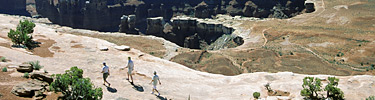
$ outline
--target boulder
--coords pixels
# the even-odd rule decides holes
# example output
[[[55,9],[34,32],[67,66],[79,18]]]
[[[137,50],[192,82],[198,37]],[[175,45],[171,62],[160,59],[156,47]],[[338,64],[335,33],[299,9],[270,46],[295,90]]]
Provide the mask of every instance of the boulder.
[[[25,83],[21,83],[16,85],[12,88],[11,93],[12,93],[18,96],[25,97],[30,97],[34,96],[36,91],[42,91],[42,92],[44,91],[46,86],[48,86],[48,83],[41,81],[37,80],[33,79],[35,80],[31,80]]]
[[[33,79],[35,79],[49,83],[49,84],[53,82],[53,78],[49,75],[42,73],[38,73],[34,72],[30,74],[30,77]]]
[[[314,2],[310,1],[305,1],[305,3],[306,11],[304,12],[309,13],[310,13],[315,11],[315,7]]]
[[[114,48],[120,51],[130,51],[130,47],[129,46],[125,46],[124,45],[120,46],[115,46]]]
[[[211,13],[210,9],[209,9],[207,4],[203,1],[204,2],[202,2],[195,7],[195,17],[200,18],[207,18],[211,17]]]
[[[98,47],[100,51],[108,51],[109,50],[108,47],[101,46],[103,47]]]
[[[158,34],[163,32],[164,25],[163,24],[165,23],[162,17],[156,17],[154,18],[147,18],[147,29],[146,33],[149,34]]]
[[[32,72],[33,70],[33,66],[30,64],[23,64],[19,65],[19,67],[17,69],[17,71],[22,72]]]
[[[256,4],[251,1],[247,1],[245,5],[245,8],[243,10],[244,16],[248,17],[252,17],[254,12],[258,7]]]

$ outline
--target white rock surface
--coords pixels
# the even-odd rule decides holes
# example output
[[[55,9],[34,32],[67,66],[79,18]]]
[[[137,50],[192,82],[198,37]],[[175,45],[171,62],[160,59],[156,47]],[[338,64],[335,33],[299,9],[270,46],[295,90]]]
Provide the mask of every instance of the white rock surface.
[[[162,84],[157,87],[160,92],[162,97],[175,100],[186,100],[189,96],[193,100],[249,100],[252,96],[252,92],[261,92],[261,98],[267,98],[266,94],[266,90],[263,85],[267,83],[271,83],[271,88],[277,90],[286,91],[291,93],[290,98],[297,100],[302,99],[299,92],[302,88],[302,79],[307,76],[326,78],[331,75],[309,75],[297,74],[289,72],[269,73],[263,72],[251,73],[247,73],[235,76],[227,76],[196,71],[179,64],[148,55],[137,57],[144,53],[136,49],[132,49],[128,52],[124,52],[117,50],[110,50],[106,52],[97,51],[97,45],[113,46],[114,44],[104,40],[82,36],[78,36],[64,33],[56,33],[56,30],[62,30],[66,27],[49,26],[44,24],[36,23],[34,34],[41,35],[56,41],[55,45],[60,47],[63,52],[50,51],[54,52],[54,56],[46,58],[41,57],[16,50],[0,46],[0,55],[5,56],[13,62],[23,62],[39,60],[46,70],[52,74],[61,73],[73,66],[77,66],[84,70],[84,76],[91,79],[95,86],[103,88],[103,100],[113,100],[121,97],[132,100],[155,100],[159,98],[154,95],[150,94],[153,85],[148,84],[151,80],[153,71],[157,71]],[[340,79],[339,86],[345,94],[346,100],[362,100],[367,97],[375,94],[375,76],[362,75],[356,76],[335,76]],[[0,38],[6,36],[5,32],[15,28],[20,19],[19,17],[7,16],[0,14]],[[127,64],[127,57],[131,57],[135,64],[134,71],[134,84],[144,89],[144,91],[137,91],[126,79],[126,75],[127,69],[119,70]],[[110,68],[111,73],[108,80],[112,85],[108,88],[102,85],[103,81],[101,71],[103,61],[105,61]],[[70,41],[77,41],[86,48],[75,49],[71,49]],[[109,92],[114,89],[118,90],[115,92]]]
[[[122,45],[120,46],[115,46],[114,48],[120,51],[130,51],[130,47],[128,46]]]
[[[108,47],[102,46],[97,48],[101,51],[108,51],[110,49]]]

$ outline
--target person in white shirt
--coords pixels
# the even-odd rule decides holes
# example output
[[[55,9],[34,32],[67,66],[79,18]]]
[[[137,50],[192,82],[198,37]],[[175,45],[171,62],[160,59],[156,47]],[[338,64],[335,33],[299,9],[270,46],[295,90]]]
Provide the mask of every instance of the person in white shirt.
[[[152,82],[153,88],[153,89],[151,93],[151,94],[155,94],[154,93],[155,90],[158,94],[159,97],[160,94],[156,87],[158,82],[159,82],[160,86],[161,84],[160,80],[158,76],[159,75],[155,75],[157,74],[155,70],[154,72],[154,75],[151,82],[150,81],[150,85]]]
[[[129,80],[129,75],[131,79],[131,83],[132,81],[133,83],[132,72],[134,68],[134,64],[132,60],[131,61],[131,57],[128,57],[128,63],[126,67],[124,68],[128,68],[128,71],[127,76],[128,76],[127,80]]]
[[[103,66],[105,67],[102,68],[102,72],[100,73],[103,73],[103,77],[104,81],[103,85],[105,85],[105,83],[108,83],[109,87],[111,84],[106,80],[110,74],[109,73],[109,67],[105,64],[107,63],[103,62]]]

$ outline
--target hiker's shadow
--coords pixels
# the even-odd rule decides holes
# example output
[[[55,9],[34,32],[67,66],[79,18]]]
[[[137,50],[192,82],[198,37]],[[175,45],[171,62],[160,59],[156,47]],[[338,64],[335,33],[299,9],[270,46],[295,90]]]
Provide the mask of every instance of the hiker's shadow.
[[[165,97],[163,97],[159,95],[160,96],[157,96],[158,99],[163,100],[169,100]]]
[[[132,82],[130,82],[133,87],[133,89],[134,89],[140,92],[144,92],[144,90],[142,86],[138,85],[136,85]]]
[[[108,91],[112,93],[116,93],[117,91],[117,89],[109,86],[106,86]]]

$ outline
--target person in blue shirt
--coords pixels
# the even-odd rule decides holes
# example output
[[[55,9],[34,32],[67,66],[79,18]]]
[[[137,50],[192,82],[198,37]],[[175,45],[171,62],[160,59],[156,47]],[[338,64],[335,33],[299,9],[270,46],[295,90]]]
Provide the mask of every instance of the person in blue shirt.
[[[108,83],[109,87],[111,85],[107,80],[108,76],[110,75],[109,72],[109,67],[105,64],[107,63],[103,62],[103,66],[105,67],[102,68],[102,72],[100,73],[103,73],[103,79],[104,81],[103,85],[105,85],[105,83]]]
[[[127,80],[129,80],[129,76],[131,78],[131,82],[133,82],[132,73],[132,72],[134,68],[134,64],[132,60],[131,61],[131,57],[128,57],[128,65],[124,68],[128,68],[128,71],[127,76],[128,76]]]

